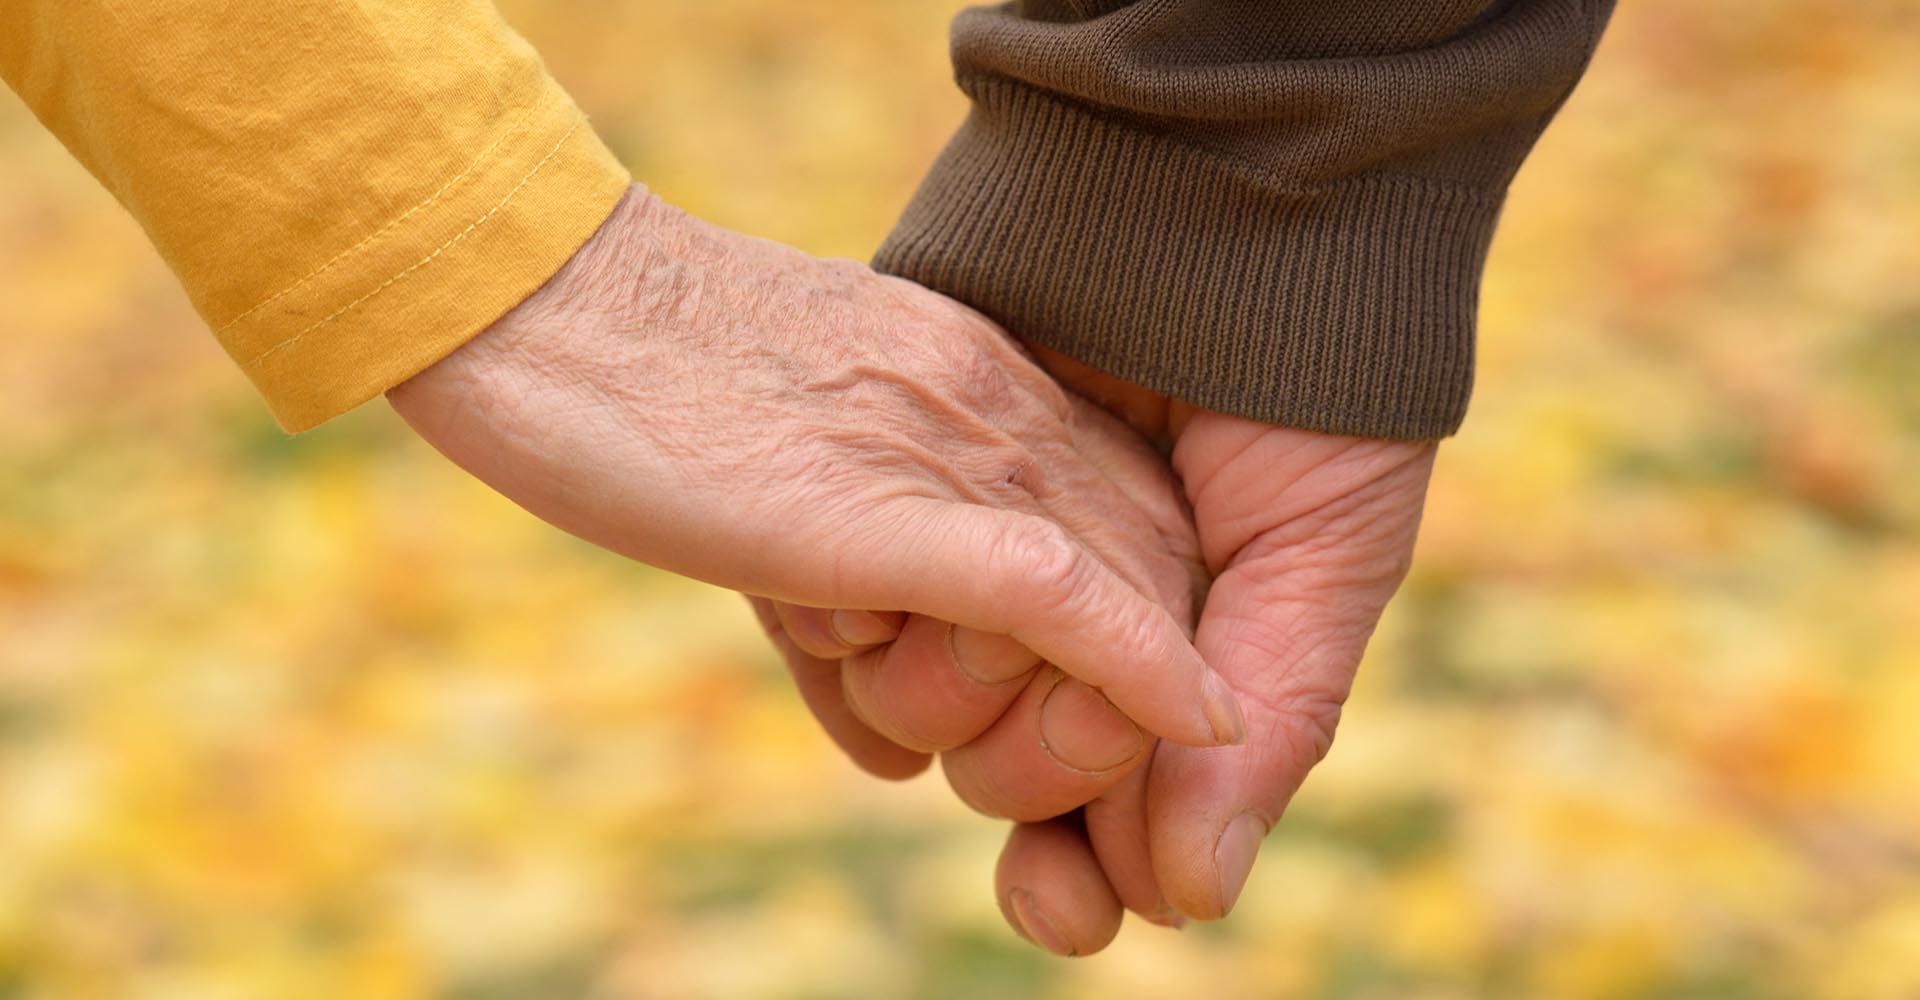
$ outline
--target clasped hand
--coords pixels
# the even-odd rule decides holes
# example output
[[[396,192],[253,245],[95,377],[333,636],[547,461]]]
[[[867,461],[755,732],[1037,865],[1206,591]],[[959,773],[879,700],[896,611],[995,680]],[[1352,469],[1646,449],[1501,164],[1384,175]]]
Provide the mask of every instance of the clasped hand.
[[[713,227],[636,190],[548,285],[454,354],[388,394],[401,416],[443,453],[541,518],[614,552],[748,594],[814,715],[856,763],[885,778],[918,774],[936,754],[955,793],[979,811],[1017,821],[995,877],[1001,908],[1016,929],[1055,954],[1091,954],[1111,941],[1125,907],[1161,924],[1221,917],[1234,906],[1265,836],[1310,768],[1326,754],[1366,640],[1408,566],[1434,445],[1337,437],[1200,411],[1038,350],[1027,352],[981,314],[914,284]]]

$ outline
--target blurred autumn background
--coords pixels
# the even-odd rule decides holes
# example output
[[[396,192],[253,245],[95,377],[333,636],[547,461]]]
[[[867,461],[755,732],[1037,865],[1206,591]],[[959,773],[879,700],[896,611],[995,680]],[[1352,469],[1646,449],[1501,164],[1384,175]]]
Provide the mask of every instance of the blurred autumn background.
[[[0,102],[0,997],[997,998],[1880,1000],[1920,997],[1920,99],[1920,10],[1891,0],[1626,3],[1591,75],[1517,183],[1486,284],[1481,385],[1467,431],[1444,448],[1415,574],[1381,629],[1332,757],[1277,830],[1233,919],[1176,934],[1132,923],[1108,953],[1072,963],[1047,959],[1004,929],[989,890],[1001,829],[954,804],[937,778],[884,786],[847,766],[810,722],[738,598],[628,564],[543,527],[430,453],[379,403],[294,440],[276,430],[128,219],[7,94]],[[641,179],[697,214],[823,254],[866,256],[963,110],[944,60],[948,0],[517,2],[504,5]]]

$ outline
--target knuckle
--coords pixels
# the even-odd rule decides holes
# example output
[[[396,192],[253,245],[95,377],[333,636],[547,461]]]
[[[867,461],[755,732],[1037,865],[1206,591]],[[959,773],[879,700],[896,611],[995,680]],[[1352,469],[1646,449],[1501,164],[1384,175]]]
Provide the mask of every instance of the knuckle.
[[[1328,693],[1297,699],[1293,705],[1291,716],[1298,724],[1289,727],[1289,738],[1297,759],[1305,766],[1311,768],[1323,762],[1331,752],[1344,705],[1344,697]]]
[[[1011,523],[998,539],[995,555],[996,565],[1020,584],[1016,590],[1029,599],[1050,609],[1080,599],[1088,581],[1088,556],[1059,524],[1036,517],[1023,517]]]
[[[1303,773],[1322,763],[1331,752],[1349,690],[1346,685],[1317,685],[1278,694],[1264,694],[1257,688],[1236,687],[1244,703],[1258,704],[1274,722],[1272,731]]]
[[[1162,632],[1162,620],[1154,615],[1150,607],[1143,602],[1129,602],[1122,607],[1114,609],[1112,613],[1116,619],[1115,630],[1121,642],[1121,650],[1144,658],[1160,647],[1159,642]]]

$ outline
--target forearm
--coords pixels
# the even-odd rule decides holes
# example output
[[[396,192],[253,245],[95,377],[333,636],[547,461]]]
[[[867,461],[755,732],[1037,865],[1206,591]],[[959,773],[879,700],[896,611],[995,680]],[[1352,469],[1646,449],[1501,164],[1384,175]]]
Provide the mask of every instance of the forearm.
[[[222,343],[290,430],[306,429],[375,395],[445,356],[532,292],[566,261],[610,213],[629,180],[564,92],[485,0],[339,0],[267,5],[87,0],[22,0],[0,6],[0,75],[142,224]]]
[[[956,75],[975,107],[879,253],[876,264],[970,303],[1022,335],[1110,373],[1207,408],[1305,429],[1373,436],[1428,439],[1452,432],[1462,419],[1471,383],[1474,317],[1482,265],[1508,182],[1584,68],[1612,6],[1610,0],[1380,0],[1340,4],[1231,0],[1092,4],[1107,13],[1089,17],[1065,0],[1032,1],[963,13],[954,26]]]

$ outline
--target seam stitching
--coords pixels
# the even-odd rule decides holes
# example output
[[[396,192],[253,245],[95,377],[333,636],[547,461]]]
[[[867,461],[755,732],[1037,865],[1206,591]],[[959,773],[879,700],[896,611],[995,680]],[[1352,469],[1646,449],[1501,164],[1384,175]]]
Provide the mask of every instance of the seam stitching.
[[[296,334],[271,346],[244,363],[242,367],[252,367],[271,355],[294,344],[306,336],[362,304],[431,262],[491,218],[510,202],[559,151],[578,130],[582,122],[577,120],[554,145],[503,198],[484,214],[419,261],[397,273],[375,288]]]
[[[536,101],[485,150],[480,153],[464,170],[449,180],[430,196],[408,209],[350,247],[342,251],[311,272],[239,314],[217,329],[215,333],[225,333],[249,317],[284,297],[306,286],[344,260],[382,237],[417,213],[433,204],[470,176],[493,156],[507,140],[520,132],[544,102]]]

